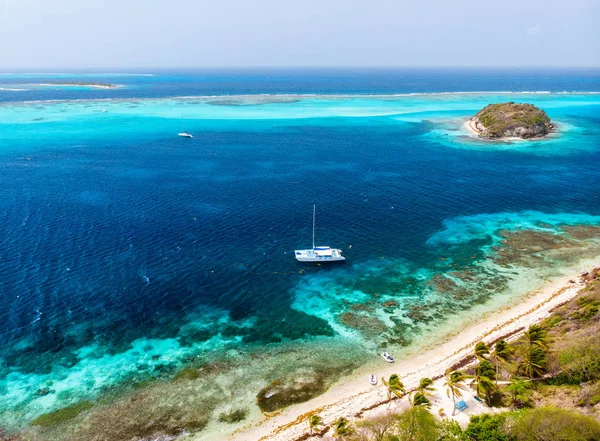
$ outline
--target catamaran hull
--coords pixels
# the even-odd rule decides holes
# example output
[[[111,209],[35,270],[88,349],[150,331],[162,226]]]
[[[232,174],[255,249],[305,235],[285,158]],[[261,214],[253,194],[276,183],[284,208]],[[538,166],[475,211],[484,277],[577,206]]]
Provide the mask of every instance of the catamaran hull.
[[[346,257],[330,258],[316,258],[298,257],[297,255],[296,259],[301,262],[327,262],[344,261]]]
[[[318,247],[313,249],[299,250],[295,250],[295,256],[298,261],[303,262],[309,262],[313,263],[328,262],[344,261],[345,257],[341,255],[341,250],[337,249],[333,249],[328,247]]]

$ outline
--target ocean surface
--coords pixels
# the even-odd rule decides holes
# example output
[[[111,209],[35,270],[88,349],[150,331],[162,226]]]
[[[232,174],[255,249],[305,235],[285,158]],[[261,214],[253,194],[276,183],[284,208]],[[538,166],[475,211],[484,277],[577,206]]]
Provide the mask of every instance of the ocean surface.
[[[201,411],[215,418],[195,425],[200,438],[261,418],[255,397],[269,384],[312,385],[308,394],[318,394],[336,380],[373,362],[383,347],[400,357],[475,316],[514,301],[576,263],[578,255],[592,257],[600,253],[588,228],[600,225],[600,71],[596,70],[412,70],[274,71],[0,74],[0,429],[29,431],[31,439],[64,439],[29,424],[40,415],[84,401],[96,407],[86,410],[91,426],[121,407],[123,398],[142,391],[168,407],[183,402],[203,403]],[[530,102],[544,109],[559,127],[558,133],[544,140],[488,143],[472,138],[462,123],[489,102]],[[533,262],[506,252],[502,261],[494,253],[504,246],[530,250],[536,236],[526,237],[525,244],[507,239],[507,232],[532,231],[556,237],[569,233],[571,254],[555,252],[561,245],[540,250]],[[342,248],[346,263],[320,267],[296,262],[292,250],[310,246],[312,205],[317,204],[317,243]],[[218,422],[215,416],[240,408],[246,413],[241,423]],[[124,421],[149,415],[137,409],[111,416]],[[82,434],[76,417],[60,435]],[[176,136],[181,129],[194,133],[193,140]],[[119,85],[106,89],[83,83]]]

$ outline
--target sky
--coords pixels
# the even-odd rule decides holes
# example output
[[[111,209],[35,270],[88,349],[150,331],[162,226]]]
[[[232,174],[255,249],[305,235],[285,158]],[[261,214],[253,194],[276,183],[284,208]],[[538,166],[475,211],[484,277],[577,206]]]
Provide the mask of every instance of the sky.
[[[71,68],[94,68],[98,67],[135,68],[319,67],[472,66],[506,67],[523,66],[600,66],[600,0],[210,0],[0,0],[0,69]]]

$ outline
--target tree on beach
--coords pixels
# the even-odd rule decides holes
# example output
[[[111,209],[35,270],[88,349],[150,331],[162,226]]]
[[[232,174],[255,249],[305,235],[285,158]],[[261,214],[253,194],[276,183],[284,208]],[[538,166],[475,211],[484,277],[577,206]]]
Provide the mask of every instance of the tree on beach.
[[[492,354],[496,370],[496,385],[498,380],[499,374],[499,369],[500,365],[506,366],[514,353],[514,348],[509,343],[504,340],[499,340],[495,345]]]
[[[488,346],[488,345],[483,342],[479,342],[475,345],[474,352],[475,355],[478,360],[488,359],[487,358],[490,354],[490,350]]]
[[[387,390],[388,399],[391,406],[391,401],[394,395],[399,398],[402,398],[406,393],[405,387],[397,374],[392,374],[387,382],[382,376],[382,383],[386,386]]]
[[[462,398],[462,391],[466,390],[466,387],[463,383],[466,378],[464,374],[460,371],[452,371],[454,372],[447,371],[445,377],[446,381],[445,381],[444,385],[447,389],[447,396],[453,398],[453,410],[452,415],[455,415],[456,411],[456,398]]]
[[[333,424],[334,431],[333,433],[333,437],[343,440],[345,436],[352,435],[353,431],[348,420],[343,417],[339,417]]]
[[[526,341],[529,345],[535,345],[541,347],[539,348],[547,349],[548,340],[547,337],[547,332],[538,324],[534,324],[529,327],[527,331],[524,332],[524,336]]]
[[[413,407],[417,407],[421,406],[425,407],[429,409],[431,407],[431,403],[428,396],[432,395],[432,393],[436,389],[432,386],[434,381],[430,378],[426,377],[420,380],[419,385],[411,394],[415,395],[409,395],[409,401]]]
[[[433,380],[430,378],[426,377],[421,379],[418,387],[417,390],[421,392],[425,395],[431,395],[433,391],[437,390],[433,387]]]
[[[318,428],[318,427],[323,426],[323,422],[322,417],[317,414],[310,414],[308,417],[308,422],[311,436],[314,433],[312,432]]]
[[[520,352],[521,360],[518,367],[519,371],[531,379],[542,376],[548,365],[547,356],[548,346],[547,333],[538,323],[530,326],[528,330],[524,334],[525,344]]]
[[[428,397],[423,392],[419,391],[417,391],[412,398],[412,403],[413,407],[424,407],[428,409],[431,408],[431,403]]]
[[[521,361],[519,365],[519,370],[530,379],[542,376],[545,371],[548,364],[546,350],[541,347],[534,345],[526,345],[521,352]]]
[[[515,406],[519,408],[526,407],[531,405],[531,398],[533,393],[531,383],[522,379],[515,379],[507,386],[504,389],[507,393],[510,400],[510,404]]]
[[[495,383],[490,377],[494,376],[495,370],[492,364],[486,360],[482,360],[475,369],[475,374],[472,378],[471,385],[475,388],[477,395],[485,399],[486,403],[490,406],[492,396],[498,389]]]

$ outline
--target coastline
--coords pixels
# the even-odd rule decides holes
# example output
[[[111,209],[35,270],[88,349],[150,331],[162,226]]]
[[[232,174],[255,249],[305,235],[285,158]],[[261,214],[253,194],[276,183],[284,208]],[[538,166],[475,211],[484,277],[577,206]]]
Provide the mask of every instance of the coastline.
[[[549,139],[557,135],[559,131],[554,130],[546,135],[537,137],[527,138],[528,139],[517,137],[507,137],[495,139],[488,139],[482,136],[482,132],[478,129],[470,118],[464,122],[463,127],[467,132],[469,137],[475,138],[479,140],[491,142],[513,142],[517,141],[521,142],[526,141],[532,141]]]
[[[429,377],[435,380],[440,378],[446,370],[458,365],[470,363],[472,348],[479,341],[490,343],[502,338],[515,338],[527,327],[544,319],[557,307],[572,299],[585,284],[580,278],[581,273],[598,264],[597,260],[587,260],[581,262],[564,276],[551,279],[542,289],[526,294],[520,303],[500,309],[485,315],[481,319],[459,332],[447,334],[439,345],[427,347],[424,353],[397,360],[393,365],[384,365],[375,373],[378,378],[387,377],[394,373],[400,376],[407,389],[414,388],[422,377]],[[356,418],[367,412],[377,413],[385,410],[388,404],[385,388],[380,382],[374,387],[369,385],[366,380],[365,373],[361,371],[343,379],[334,385],[324,394],[309,401],[288,408],[252,426],[239,429],[227,439],[238,441],[254,440],[259,441],[273,440],[286,441],[308,439],[306,420],[307,413],[316,412],[322,417],[326,426],[339,417]],[[435,381],[439,396],[445,397],[445,393],[441,386],[441,382]],[[454,419],[468,418],[468,414],[458,413]],[[406,404],[406,398],[397,401],[396,406]],[[434,411],[444,406],[440,403],[434,403]],[[477,408],[472,406],[476,414]]]

